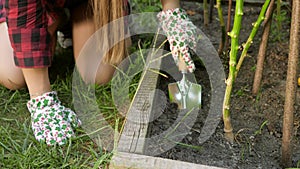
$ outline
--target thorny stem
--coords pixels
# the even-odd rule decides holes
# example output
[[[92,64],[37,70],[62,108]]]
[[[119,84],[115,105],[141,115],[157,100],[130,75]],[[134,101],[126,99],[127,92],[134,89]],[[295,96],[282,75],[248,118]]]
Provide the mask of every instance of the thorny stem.
[[[203,5],[204,11],[203,16],[204,14],[204,26],[207,26],[209,22],[208,7],[208,5],[207,0],[203,0]]]
[[[293,133],[294,113],[296,113],[295,104],[296,99],[297,71],[299,59],[299,55],[300,51],[299,52],[300,44],[299,46],[300,36],[300,0],[293,0],[292,17],[291,28],[290,33],[289,54],[288,65],[286,85],[285,101],[284,110],[283,125],[282,146],[282,163],[283,167],[292,167],[293,143]]]
[[[281,14],[281,4],[282,0],[277,0],[277,10],[276,8],[277,13],[277,17],[279,17]],[[278,30],[282,30],[282,26],[281,19],[278,19],[277,22]]]
[[[227,34],[231,37],[231,49],[230,53],[229,70],[229,75],[227,81],[226,79],[227,88],[226,86],[225,97],[223,107],[223,117],[224,125],[225,137],[228,141],[233,142],[233,135],[232,128],[230,120],[230,98],[233,85],[235,79],[236,65],[237,52],[239,47],[239,44],[238,39],[241,27],[242,16],[243,14],[243,9],[244,1],[242,0],[236,0],[236,7],[234,19],[233,27],[232,31]]]
[[[265,18],[265,14],[267,10],[270,3],[270,0],[266,0],[262,8],[258,18],[256,22],[253,24],[253,28],[249,37],[248,38],[247,42],[244,44],[243,45],[243,50],[240,58],[237,65],[236,70],[235,76],[237,76],[237,72],[238,73],[245,58],[247,54],[249,48],[253,42],[253,40],[262,22]]]
[[[263,33],[259,48],[259,51],[257,57],[257,61],[255,73],[252,88],[252,94],[257,95],[257,94],[259,90],[262,78],[262,76],[264,64],[265,57],[267,49],[269,36],[271,28],[272,21],[272,17],[275,1],[276,0],[271,0],[268,8],[266,14],[266,18],[262,24],[263,26]]]
[[[241,22],[243,13],[243,0],[237,0],[236,3],[236,10],[235,12],[233,28],[229,35],[231,38],[231,49],[230,54],[229,71],[229,75],[227,80],[226,81],[227,87],[226,87],[224,103],[223,108],[223,118],[224,124],[225,138],[230,141],[233,142],[234,137],[233,136],[232,127],[230,121],[230,98],[234,82],[236,78],[245,57],[249,48],[253,41],[253,39],[256,34],[261,23],[265,18],[265,13],[269,5],[270,1],[271,0],[266,0],[263,6],[259,16],[257,20],[253,25],[253,28],[247,41],[243,46],[244,46],[242,53],[237,65],[236,66],[237,60],[237,52],[239,47],[238,40],[239,35],[241,26]]]
[[[224,22],[223,13],[221,5],[221,0],[217,0],[216,5],[216,6],[218,13],[219,20],[220,22],[222,36],[221,34],[221,41],[219,46],[218,53],[219,55],[222,54],[224,46],[226,35],[225,23]]]
[[[231,27],[231,14],[232,4],[232,0],[229,0],[228,6],[227,21],[226,28],[226,32],[229,32]],[[226,54],[229,47],[229,42],[228,44],[229,38],[229,37],[227,34],[225,37],[225,46],[224,44],[225,48],[225,49]]]

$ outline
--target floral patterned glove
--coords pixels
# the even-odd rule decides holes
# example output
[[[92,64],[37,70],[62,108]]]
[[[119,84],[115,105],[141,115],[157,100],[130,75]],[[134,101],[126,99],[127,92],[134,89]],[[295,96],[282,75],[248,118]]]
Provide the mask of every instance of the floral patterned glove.
[[[195,70],[195,66],[191,58],[188,50],[190,49],[195,50],[196,46],[196,37],[195,39],[197,27],[191,22],[186,13],[183,9],[177,8],[176,9],[172,9],[164,11],[161,11],[157,16],[161,24],[163,30],[167,35],[168,40],[170,44],[170,47],[175,63],[178,64],[179,54],[180,52],[186,64],[189,71],[189,72],[193,72]]]
[[[45,141],[49,145],[53,145],[57,144],[62,145],[66,143],[68,138],[72,137],[74,134],[72,127],[75,128],[80,126],[81,122],[76,115],[72,110],[61,105],[61,103],[59,100],[55,91],[46,93],[41,96],[31,99],[27,104],[28,109],[31,114],[31,123],[35,138],[39,141]]]

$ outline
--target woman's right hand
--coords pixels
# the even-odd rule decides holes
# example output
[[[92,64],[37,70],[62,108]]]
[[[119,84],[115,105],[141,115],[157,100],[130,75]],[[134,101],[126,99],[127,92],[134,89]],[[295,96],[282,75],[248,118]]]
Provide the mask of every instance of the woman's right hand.
[[[67,143],[68,138],[71,138],[74,134],[73,130],[81,125],[81,121],[77,117],[75,113],[72,110],[61,105],[61,103],[58,98],[56,92],[49,92],[42,95],[32,99],[27,103],[27,107],[31,114],[31,119],[32,129],[34,133],[35,138],[39,141],[44,142],[48,145],[53,145],[57,144],[59,145],[63,145]]]

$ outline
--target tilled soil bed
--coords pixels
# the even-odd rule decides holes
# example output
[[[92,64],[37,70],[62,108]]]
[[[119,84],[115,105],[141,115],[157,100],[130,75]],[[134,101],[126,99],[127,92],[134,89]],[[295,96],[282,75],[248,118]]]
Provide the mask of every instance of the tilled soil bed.
[[[289,22],[284,22],[283,39],[281,43],[275,41],[270,38],[265,64],[261,89],[258,95],[254,96],[251,92],[259,43],[261,35],[261,31],[259,31],[250,49],[237,78],[232,95],[231,109],[231,118],[234,129],[235,137],[234,143],[229,143],[224,139],[223,124],[221,119],[213,135],[205,142],[200,144],[198,138],[210,108],[211,90],[209,78],[204,67],[200,63],[196,62],[197,68],[195,74],[198,83],[202,85],[203,89],[202,98],[202,107],[192,128],[189,128],[189,132],[180,143],[176,143],[176,146],[166,151],[160,150],[162,153],[156,156],[177,160],[185,161],[193,163],[229,168],[247,169],[268,168],[272,169],[280,168],[283,112],[286,73],[288,56],[289,26]],[[202,15],[203,11],[201,4],[183,1],[182,6],[185,10],[196,12],[190,17],[193,21],[208,37],[217,50],[221,34],[217,17],[216,8],[214,11],[214,21],[207,27],[203,27],[203,19]],[[168,100],[166,107],[162,113],[151,123],[148,135],[151,137],[163,132],[172,126],[180,112],[177,110],[177,106]],[[252,23],[255,22],[260,11],[260,7],[245,4],[240,42],[245,42],[249,35],[252,28]],[[293,163],[295,167],[300,166],[300,132],[298,129],[300,125],[300,114],[299,101],[297,101],[296,106],[294,138],[293,157]],[[171,78],[160,77],[158,88],[165,92],[168,97],[168,84],[176,81]],[[226,73],[229,58],[222,54],[221,59]],[[223,6],[224,19],[227,11],[227,7]],[[297,94],[299,100],[300,90],[298,87]],[[272,38],[275,32],[270,33]]]

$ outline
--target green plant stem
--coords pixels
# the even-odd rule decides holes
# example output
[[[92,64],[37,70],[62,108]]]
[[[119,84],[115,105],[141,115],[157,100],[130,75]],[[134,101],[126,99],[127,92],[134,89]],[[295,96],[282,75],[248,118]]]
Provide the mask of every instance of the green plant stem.
[[[281,0],[277,0],[277,17],[281,16],[281,3],[282,1]],[[279,19],[278,18],[277,23],[278,30],[282,30],[282,26],[281,19]]]
[[[236,0],[236,6],[234,20],[233,27],[232,31],[228,34],[231,38],[231,49],[230,53],[229,70],[229,75],[227,81],[226,79],[227,88],[226,86],[225,97],[223,107],[223,118],[224,124],[225,138],[231,142],[233,142],[233,135],[232,128],[230,120],[230,98],[233,85],[235,79],[236,65],[237,52],[239,47],[239,43],[238,38],[240,33],[242,18],[244,1],[242,0]]]
[[[236,70],[235,76],[237,76],[237,72],[238,73],[245,58],[247,54],[249,48],[253,42],[253,40],[261,24],[265,19],[265,14],[267,10],[270,3],[270,0],[266,0],[262,8],[258,18],[256,22],[253,24],[253,28],[245,44],[243,44],[243,50],[240,58],[237,65]]]
[[[288,65],[286,83],[285,95],[285,99],[282,132],[283,130],[282,141],[282,165],[284,168],[288,167],[292,167],[293,145],[294,116],[297,110],[296,110],[295,106],[297,102],[296,96],[297,90],[297,74],[299,65],[298,62],[299,62],[300,46],[299,42],[300,40],[300,0],[293,0],[292,15],[290,34],[289,52]]]
[[[263,34],[261,40],[257,57],[257,61],[255,73],[252,88],[252,94],[257,95],[259,91],[262,78],[265,57],[268,46],[268,41],[272,23],[272,18],[275,1],[276,0],[271,0],[265,16],[266,18],[262,24],[263,26]]]
[[[242,64],[247,54],[247,52],[250,46],[253,42],[253,39],[255,36],[261,23],[265,18],[265,14],[270,2],[270,0],[266,0],[264,4],[257,20],[253,25],[253,28],[247,41],[243,46],[244,47],[240,58],[237,65],[236,66],[237,60],[237,52],[239,47],[238,40],[240,30],[241,26],[241,22],[243,11],[243,0],[242,2],[238,1],[236,3],[236,9],[234,21],[233,30],[228,34],[231,38],[231,49],[230,54],[229,71],[229,75],[227,81],[226,80],[227,87],[226,87],[224,103],[223,108],[223,115],[224,127],[225,135],[226,139],[232,142],[233,141],[233,137],[232,128],[230,120],[230,99],[233,86],[235,80]]]
[[[207,0],[203,0],[203,5],[204,11],[203,16],[204,14],[204,25],[207,26],[209,22],[208,7],[208,5]]]
[[[217,0],[216,4],[217,12],[218,10],[218,15],[220,23],[221,31],[221,40],[218,51],[219,55],[222,54],[225,42],[226,36],[225,21],[224,23],[223,13],[221,5],[221,0]]]
[[[231,14],[232,4],[232,0],[229,0],[228,5],[227,17],[226,32],[227,33],[230,31],[231,27]],[[229,46],[228,40],[229,42],[229,37],[226,33],[225,40],[225,45],[224,43],[225,51],[229,51],[228,50]],[[227,56],[227,52],[226,53]]]

